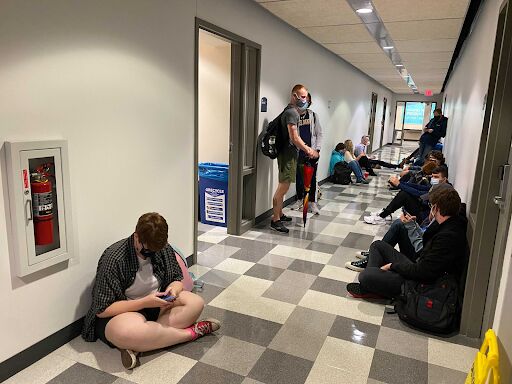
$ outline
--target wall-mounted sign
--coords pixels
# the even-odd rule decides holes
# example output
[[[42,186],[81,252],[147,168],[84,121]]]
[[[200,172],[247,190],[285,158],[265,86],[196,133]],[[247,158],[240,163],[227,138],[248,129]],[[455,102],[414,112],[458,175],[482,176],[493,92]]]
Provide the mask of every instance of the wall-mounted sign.
[[[261,100],[261,112],[267,112],[267,99],[266,97],[262,97]]]

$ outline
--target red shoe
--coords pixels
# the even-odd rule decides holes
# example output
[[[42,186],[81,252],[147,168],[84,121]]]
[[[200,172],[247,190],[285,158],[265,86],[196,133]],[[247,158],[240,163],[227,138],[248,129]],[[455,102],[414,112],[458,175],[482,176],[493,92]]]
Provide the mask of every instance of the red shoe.
[[[348,293],[355,298],[370,299],[383,299],[384,297],[374,293],[366,291],[361,287],[359,283],[348,283],[346,288],[347,288]]]
[[[206,335],[214,332],[218,330],[221,325],[219,320],[211,318],[203,320],[196,323],[189,328],[195,336],[194,335],[193,340]]]

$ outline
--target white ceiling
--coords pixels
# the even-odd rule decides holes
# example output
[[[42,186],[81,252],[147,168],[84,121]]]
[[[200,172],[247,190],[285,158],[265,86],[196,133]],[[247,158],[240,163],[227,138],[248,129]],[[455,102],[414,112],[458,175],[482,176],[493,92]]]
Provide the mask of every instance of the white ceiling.
[[[465,17],[470,0],[373,0],[374,9],[380,17],[394,42],[396,50],[399,54],[408,72],[412,77],[420,93],[424,93],[426,89],[430,89],[435,93],[440,93]],[[263,7],[326,48],[330,50],[396,93],[413,93],[390,60],[368,31],[362,21],[345,0],[255,0]]]

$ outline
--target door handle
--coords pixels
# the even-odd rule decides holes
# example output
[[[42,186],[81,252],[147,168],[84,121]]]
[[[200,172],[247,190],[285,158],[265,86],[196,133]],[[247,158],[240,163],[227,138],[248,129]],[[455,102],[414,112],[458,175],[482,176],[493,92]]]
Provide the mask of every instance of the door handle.
[[[28,223],[28,222],[33,220],[33,214],[32,201],[31,199],[27,199],[25,202],[25,217],[27,225]],[[29,207],[28,216],[27,213],[27,205]]]

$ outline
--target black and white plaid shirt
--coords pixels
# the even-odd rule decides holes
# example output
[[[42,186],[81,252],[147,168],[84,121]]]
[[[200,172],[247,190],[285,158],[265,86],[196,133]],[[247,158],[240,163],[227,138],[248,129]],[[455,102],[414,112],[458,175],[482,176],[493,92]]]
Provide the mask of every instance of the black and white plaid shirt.
[[[133,284],[139,265],[134,244],[134,235],[120,241],[112,245],[105,250],[98,263],[96,278],[92,292],[92,302],[91,307],[86,315],[82,332],[82,337],[87,341],[93,342],[98,338],[95,334],[95,325],[96,315],[102,312],[108,307],[116,301],[127,300],[125,290]],[[173,248],[168,244],[165,248],[157,253],[151,260],[153,267],[153,273],[158,280],[161,291],[174,281],[181,281],[183,277],[181,269],[176,259]]]

